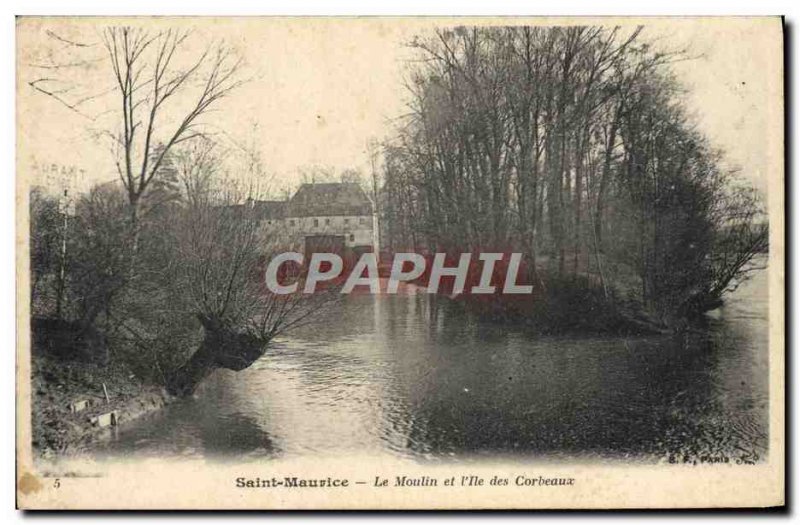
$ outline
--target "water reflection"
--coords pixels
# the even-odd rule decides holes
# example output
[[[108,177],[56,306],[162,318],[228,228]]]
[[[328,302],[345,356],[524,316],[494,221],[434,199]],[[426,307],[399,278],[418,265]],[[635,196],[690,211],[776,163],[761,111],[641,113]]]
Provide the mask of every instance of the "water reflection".
[[[313,326],[304,327],[285,339],[252,367],[239,373],[220,371],[207,381],[194,398],[173,405],[161,413],[129,425],[99,453],[175,454],[208,457],[370,453],[425,458],[470,457],[503,454],[539,457],[626,458],[682,461],[705,457],[763,457],[767,444],[767,309],[765,271],[741,287],[731,301],[713,315],[706,330],[674,337],[638,338],[537,337],[499,325],[479,323],[464,316],[446,300],[432,301],[428,296],[354,296]]]

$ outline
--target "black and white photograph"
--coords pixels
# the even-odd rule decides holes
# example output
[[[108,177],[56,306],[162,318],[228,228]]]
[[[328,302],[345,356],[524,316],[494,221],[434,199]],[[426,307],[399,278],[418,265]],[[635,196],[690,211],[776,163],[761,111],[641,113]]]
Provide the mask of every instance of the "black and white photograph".
[[[784,503],[784,189],[783,20],[779,17],[567,18],[23,17],[16,19],[17,337],[17,501],[21,508],[134,509],[455,509],[768,507]]]

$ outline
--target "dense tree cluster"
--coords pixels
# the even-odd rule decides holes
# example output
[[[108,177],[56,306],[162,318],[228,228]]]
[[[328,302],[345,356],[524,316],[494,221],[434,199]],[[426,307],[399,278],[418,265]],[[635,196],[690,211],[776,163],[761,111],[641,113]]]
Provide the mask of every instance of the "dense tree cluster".
[[[662,319],[711,305],[746,271],[753,254],[766,249],[767,233],[755,194],[732,185],[732,173],[721,168],[720,156],[694,127],[683,106],[681,88],[670,72],[670,63],[683,57],[682,53],[657,51],[637,30],[601,27],[458,27],[412,43],[418,54],[408,77],[410,111],[384,149],[383,245],[393,248],[516,249],[528,254],[531,279],[545,289],[549,283],[573,282],[602,292],[606,299],[615,294],[637,302]]]

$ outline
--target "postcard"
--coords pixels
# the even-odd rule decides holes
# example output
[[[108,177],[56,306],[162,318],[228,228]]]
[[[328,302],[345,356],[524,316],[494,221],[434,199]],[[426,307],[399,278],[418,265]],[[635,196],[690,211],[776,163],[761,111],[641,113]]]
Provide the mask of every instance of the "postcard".
[[[785,428],[783,20],[779,17],[545,18],[327,17],[28,17],[17,17],[17,506],[26,509],[626,509],[769,507],[784,506]]]

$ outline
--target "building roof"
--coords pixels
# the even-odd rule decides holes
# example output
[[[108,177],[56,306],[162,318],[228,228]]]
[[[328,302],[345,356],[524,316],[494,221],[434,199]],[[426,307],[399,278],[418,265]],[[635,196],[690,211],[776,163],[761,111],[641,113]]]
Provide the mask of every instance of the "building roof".
[[[303,184],[289,201],[287,213],[287,217],[334,216],[349,216],[372,215],[373,211],[372,203],[358,183],[316,183],[314,184]]]
[[[286,201],[262,201],[258,200],[253,202],[254,211],[259,220],[268,220],[281,219],[285,216],[287,204]]]
[[[282,219],[285,215],[287,202],[283,201],[272,201],[248,200],[247,203],[223,206],[225,209],[234,214],[234,217],[243,218],[247,212],[247,216],[251,217],[258,221],[265,220],[269,220]]]

